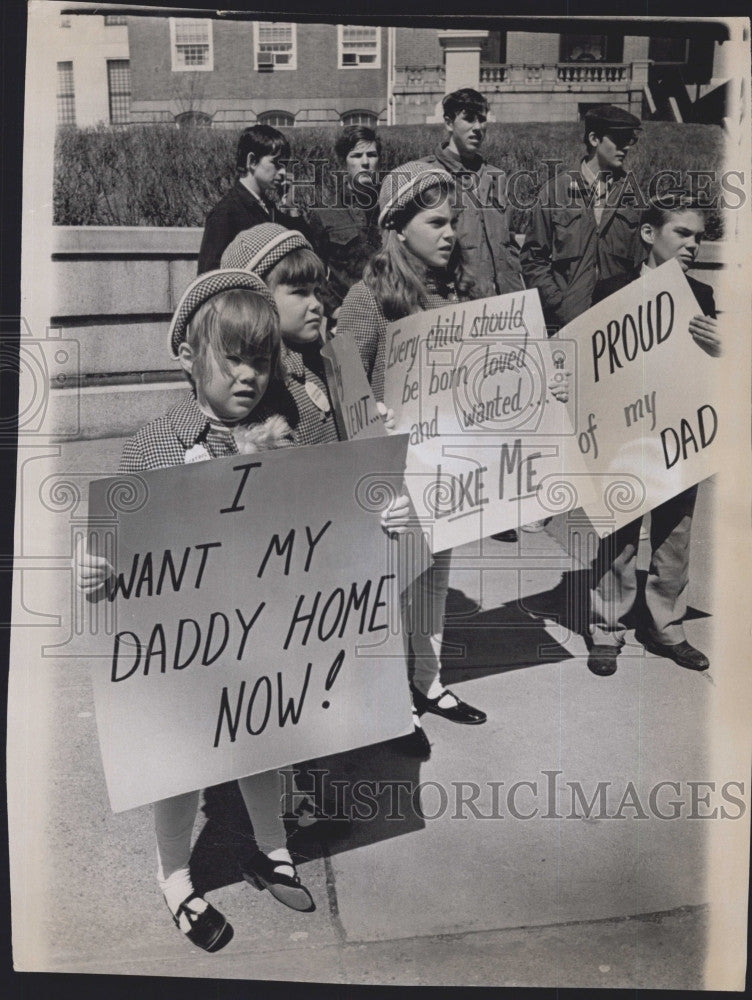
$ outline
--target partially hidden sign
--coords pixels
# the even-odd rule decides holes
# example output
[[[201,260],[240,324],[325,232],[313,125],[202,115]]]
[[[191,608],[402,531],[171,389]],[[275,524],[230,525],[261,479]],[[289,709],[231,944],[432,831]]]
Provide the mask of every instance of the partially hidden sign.
[[[387,433],[366,375],[358,349],[354,341],[348,337],[334,337],[321,350],[331,397],[333,402],[339,435],[342,440],[352,440],[369,437],[381,437]]]
[[[406,484],[430,546],[435,552],[583,505],[589,500],[589,485],[569,414],[570,406],[555,399],[548,387],[550,381],[575,370],[573,344],[548,340],[537,291],[532,290],[448,306],[419,313],[388,325],[385,360],[385,404],[395,410],[398,430],[409,435]]]
[[[561,329],[560,337],[578,344],[577,444],[592,479],[598,501],[586,508],[587,513],[613,531],[719,470],[724,438],[718,359],[710,356],[689,334],[690,319],[703,313],[677,261],[672,260],[657,268],[645,269],[639,277]]]
[[[411,706],[400,625],[395,542],[380,527],[380,513],[401,487],[406,447],[405,435],[300,449],[286,449],[95,481],[90,486],[90,532],[115,565],[115,582],[104,599],[114,611],[114,625],[90,637],[96,715],[106,780],[115,812],[238,777],[392,738],[412,731]]]

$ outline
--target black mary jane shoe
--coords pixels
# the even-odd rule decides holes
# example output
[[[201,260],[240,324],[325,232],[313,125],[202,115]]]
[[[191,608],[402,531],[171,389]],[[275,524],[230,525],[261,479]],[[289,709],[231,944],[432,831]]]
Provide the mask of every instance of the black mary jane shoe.
[[[176,926],[192,944],[208,952],[215,952],[227,945],[234,935],[232,926],[222,914],[200,896],[194,895],[185,899],[178,908],[175,914],[170,911],[174,922]],[[202,899],[206,904],[206,909],[201,912],[190,905],[197,899]],[[189,924],[189,930],[182,929],[180,919],[184,915]]]
[[[291,909],[301,912],[312,912],[317,908],[308,890],[301,882],[293,863],[282,861],[276,861],[259,851],[249,859],[240,862],[240,872],[245,881],[261,890],[268,889],[272,896]],[[287,874],[286,869],[292,871],[292,875]]]
[[[453,722],[469,725],[478,725],[486,722],[488,716],[484,712],[462,701],[451,690],[446,689],[436,698],[430,699],[413,687],[412,692],[414,706],[419,714],[427,712],[435,714]],[[445,707],[440,707],[439,703],[446,695],[450,695],[456,704]]]

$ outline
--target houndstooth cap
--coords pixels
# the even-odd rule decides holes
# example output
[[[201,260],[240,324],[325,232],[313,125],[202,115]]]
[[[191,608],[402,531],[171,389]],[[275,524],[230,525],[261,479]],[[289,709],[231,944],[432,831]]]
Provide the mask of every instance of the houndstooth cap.
[[[274,266],[293,250],[302,248],[312,249],[311,245],[299,231],[288,229],[276,223],[263,223],[239,233],[224,251],[221,260],[221,266],[252,271],[265,279]]]
[[[420,161],[410,161],[395,168],[383,180],[379,195],[380,212],[378,222],[382,228],[388,229],[393,227],[394,221],[399,212],[422,193],[440,182],[451,185],[454,179],[445,169]]]
[[[273,309],[277,315],[277,306],[271,293],[261,278],[254,274],[239,268],[233,269],[224,268],[202,274],[192,282],[184,292],[172,318],[168,333],[168,343],[172,357],[177,357],[179,346],[186,337],[187,325],[200,306],[217,294],[232,289],[248,289],[259,294]]]

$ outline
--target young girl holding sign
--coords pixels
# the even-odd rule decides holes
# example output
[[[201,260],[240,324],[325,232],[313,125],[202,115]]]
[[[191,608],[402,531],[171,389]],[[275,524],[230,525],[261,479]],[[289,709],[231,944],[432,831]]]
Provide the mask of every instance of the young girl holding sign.
[[[337,335],[352,337],[357,344],[376,398],[383,398],[387,323],[421,311],[451,305],[471,296],[471,285],[462,279],[460,253],[455,234],[455,216],[452,209],[453,179],[446,170],[415,160],[398,167],[384,178],[379,197],[379,223],[384,231],[384,246],[369,261],[362,280],[351,287],[339,313]],[[440,656],[452,550],[436,553],[431,566],[407,589],[403,598],[403,618],[415,658],[411,685],[415,712],[416,736],[422,740],[426,755],[431,750],[417,717],[427,711],[461,724],[483,724],[487,715],[463,701],[440,682]]]
[[[275,301],[264,283],[255,275],[239,270],[220,270],[200,276],[185,292],[170,324],[170,348],[188,377],[192,390],[164,416],[143,427],[125,446],[119,471],[128,473],[163,468],[293,443],[287,422],[276,414],[261,423],[255,411],[268,386],[279,374],[279,318]],[[194,891],[189,870],[192,833],[200,797],[197,790],[154,803],[159,883],[175,924],[193,944],[210,952],[221,948],[232,938],[232,928],[224,916]],[[287,848],[281,808],[282,777],[277,770],[239,779],[240,791],[252,821],[257,850],[248,877],[292,909],[311,912],[315,907],[309,892],[301,883]],[[76,562],[77,585],[93,598],[100,596],[114,572],[106,559],[78,550]],[[382,523],[387,531],[400,531],[406,519],[407,502],[395,501],[382,515]]]
[[[327,443],[339,440],[321,352],[322,342],[321,332],[324,316],[322,289],[325,279],[324,264],[301,233],[273,223],[265,223],[239,233],[223,253],[222,267],[242,269],[257,274],[266,284],[273,296],[280,316],[282,381],[271,388],[263,404],[265,410],[282,414],[291,426],[296,446]],[[388,430],[393,426],[393,418],[382,403],[377,403]]]

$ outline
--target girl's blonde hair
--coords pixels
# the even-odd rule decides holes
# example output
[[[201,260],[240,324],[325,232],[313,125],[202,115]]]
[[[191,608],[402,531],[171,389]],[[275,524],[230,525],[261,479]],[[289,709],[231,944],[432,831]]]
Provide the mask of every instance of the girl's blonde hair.
[[[415,267],[397,234],[421,211],[434,207],[455,194],[454,184],[439,179],[436,184],[420,193],[418,197],[407,204],[394,219],[390,228],[385,231],[382,248],[371,257],[364,270],[363,279],[381,306],[387,320],[393,321],[426,309],[428,305],[428,293],[423,277]],[[473,283],[464,272],[461,247],[456,241],[445,271],[447,283],[453,282],[457,293],[465,298],[471,297]]]
[[[269,357],[271,379],[281,379],[279,318],[275,310],[263,296],[248,288],[234,288],[217,294],[202,304],[191,319],[187,328],[186,341],[194,353],[193,369],[189,380],[194,384],[206,376],[206,358],[210,352],[223,372],[230,371],[224,356],[235,355],[249,361],[261,355]]]

